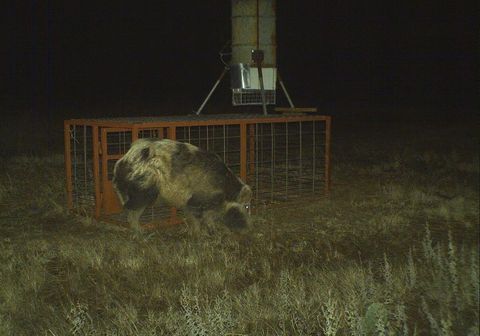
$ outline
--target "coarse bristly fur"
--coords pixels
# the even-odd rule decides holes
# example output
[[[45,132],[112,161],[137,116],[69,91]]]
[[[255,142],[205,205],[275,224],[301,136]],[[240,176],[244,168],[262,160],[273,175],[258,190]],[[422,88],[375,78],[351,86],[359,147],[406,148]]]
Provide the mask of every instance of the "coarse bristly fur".
[[[129,224],[134,228],[139,228],[139,219],[145,208],[153,204],[158,200],[163,200],[169,205],[184,210],[188,219],[207,225],[220,222],[232,229],[241,229],[248,226],[249,220],[246,208],[250,201],[252,194],[251,188],[235,175],[216,154],[205,151],[193,145],[167,139],[139,139],[132,144],[130,150],[116,163],[114,170],[113,185],[122,205],[127,212]]]

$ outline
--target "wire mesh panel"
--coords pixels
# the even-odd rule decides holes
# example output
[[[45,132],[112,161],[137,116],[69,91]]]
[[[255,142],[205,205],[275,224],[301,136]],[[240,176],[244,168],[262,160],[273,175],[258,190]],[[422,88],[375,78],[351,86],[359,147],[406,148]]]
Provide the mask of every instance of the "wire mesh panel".
[[[325,190],[325,123],[317,121],[303,121],[301,122],[287,122],[258,124],[254,125],[254,130],[249,133],[250,141],[250,146],[248,168],[248,182],[254,190],[254,201],[261,204],[292,200],[306,195],[323,194]]]
[[[102,153],[103,162],[105,165],[105,175],[108,180],[111,181],[113,177],[113,173],[114,167],[116,163],[129,149],[131,145],[132,141],[132,131],[127,129],[123,130],[119,130],[104,128],[102,130],[103,137],[102,138],[102,143],[104,150]]]
[[[218,125],[192,126],[176,127],[176,140],[179,141],[189,143],[207,151],[217,154],[236,175],[240,175],[240,126],[238,125]]]
[[[95,195],[93,158],[93,142],[92,127],[85,125],[68,125],[67,133],[69,149],[68,154],[70,158],[70,168],[71,179],[67,183],[67,187],[70,191],[70,200],[74,208],[83,213],[91,213],[95,206]]]

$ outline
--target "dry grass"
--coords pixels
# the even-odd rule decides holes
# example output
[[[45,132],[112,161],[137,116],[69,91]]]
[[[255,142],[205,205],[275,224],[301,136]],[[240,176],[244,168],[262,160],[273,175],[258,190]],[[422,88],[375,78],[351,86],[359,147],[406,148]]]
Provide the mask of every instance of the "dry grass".
[[[139,235],[87,218],[71,216],[64,208],[63,158],[58,155],[45,157],[17,156],[3,162],[0,169],[0,335],[368,335],[478,335],[479,308],[478,217],[478,153],[467,132],[448,148],[443,139],[453,129],[445,128],[431,133],[417,131],[413,138],[406,130],[369,132],[355,139],[344,138],[338,129],[334,147],[334,190],[330,198],[306,205],[267,209],[254,218],[254,228],[246,234],[192,232],[181,226]]]

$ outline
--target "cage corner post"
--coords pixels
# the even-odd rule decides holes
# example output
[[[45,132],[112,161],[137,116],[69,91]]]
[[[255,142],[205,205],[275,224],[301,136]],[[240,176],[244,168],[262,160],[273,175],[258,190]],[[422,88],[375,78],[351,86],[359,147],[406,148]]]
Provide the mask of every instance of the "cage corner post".
[[[69,121],[65,120],[64,123],[64,155],[65,169],[67,200],[67,206],[69,210],[73,209],[72,173],[71,150],[70,135],[71,137],[70,130],[71,125]]]
[[[100,146],[101,146],[99,135],[99,127],[95,124],[92,128],[92,132],[93,170],[93,174],[95,193],[95,211],[94,218],[98,220],[100,218],[101,212],[102,200],[102,196],[100,184],[100,172],[99,167],[100,153],[102,153]]]
[[[325,121],[325,195],[328,196],[330,192],[331,186],[331,116],[326,116]]]
[[[177,224],[181,222],[178,217],[177,210],[176,208],[172,207],[171,209],[169,222],[171,222],[168,224]],[[167,135],[168,139],[175,140],[177,139],[176,130],[176,126],[173,125],[168,127]]]
[[[139,132],[139,127],[135,125],[136,126],[133,126],[131,131],[132,133],[132,143],[137,140],[138,140]]]

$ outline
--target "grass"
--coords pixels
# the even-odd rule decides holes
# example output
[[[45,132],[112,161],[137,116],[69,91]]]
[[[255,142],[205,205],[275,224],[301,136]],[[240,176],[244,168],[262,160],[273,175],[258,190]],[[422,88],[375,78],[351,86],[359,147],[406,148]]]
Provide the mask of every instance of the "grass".
[[[0,165],[0,335],[349,335],[479,335],[479,282],[478,143],[468,127],[452,126],[412,129],[400,125],[356,130],[355,134],[338,124],[334,140],[333,191],[328,199],[301,206],[286,205],[277,209],[268,209],[255,216],[252,230],[244,234],[195,232],[179,226],[139,235],[89,218],[72,216],[64,206],[63,156],[12,156]]]

